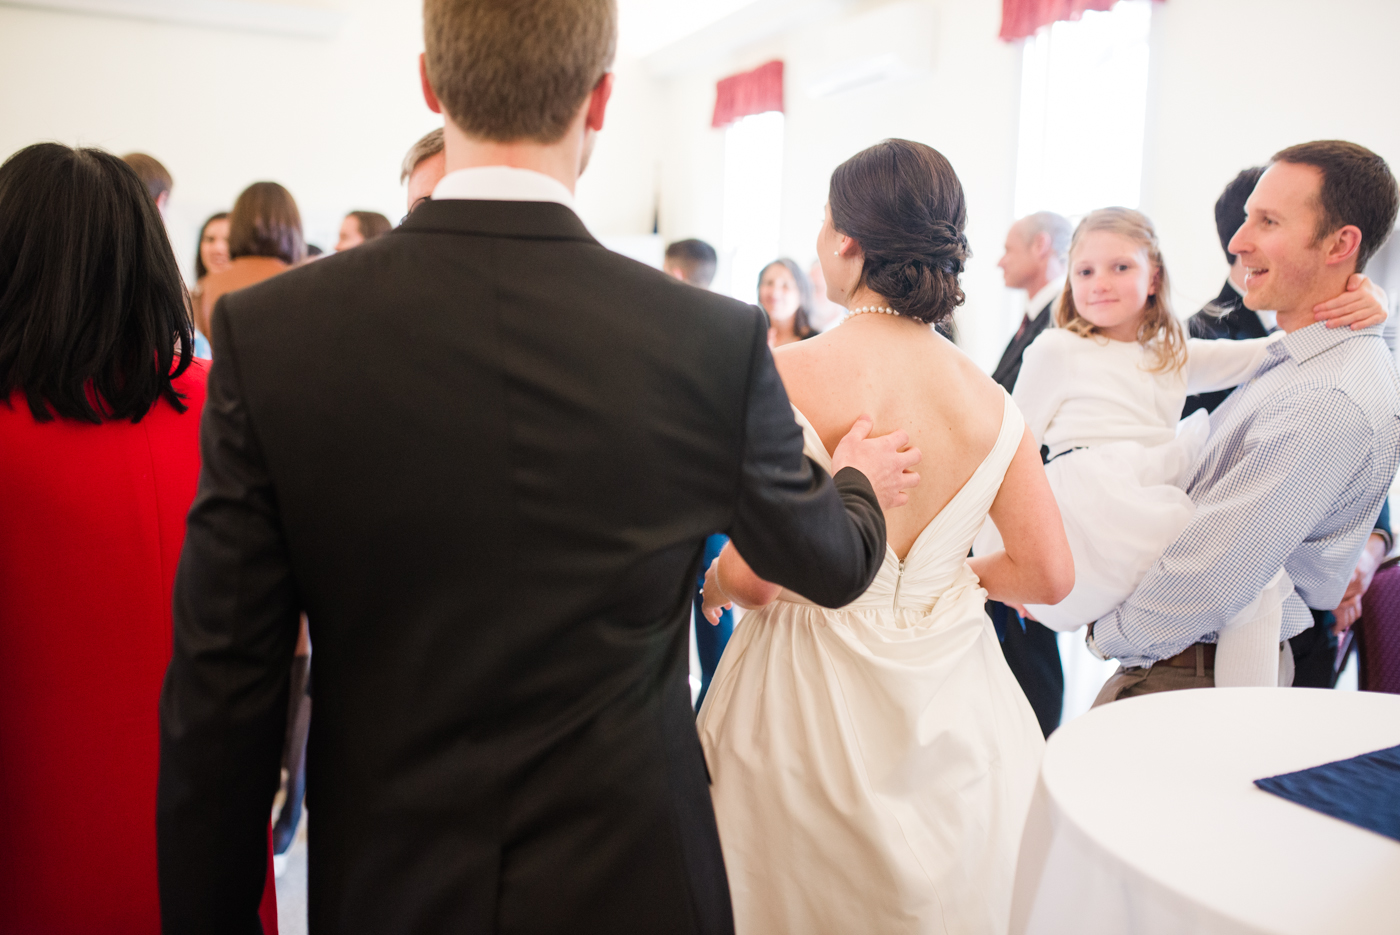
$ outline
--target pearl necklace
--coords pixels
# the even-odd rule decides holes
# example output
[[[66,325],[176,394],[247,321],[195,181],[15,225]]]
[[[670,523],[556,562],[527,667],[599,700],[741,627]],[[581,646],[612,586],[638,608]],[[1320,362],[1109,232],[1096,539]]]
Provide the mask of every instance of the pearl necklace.
[[[877,313],[893,315],[900,315],[897,311],[891,308],[882,306],[864,306],[849,310],[843,321],[858,315],[872,313]]]

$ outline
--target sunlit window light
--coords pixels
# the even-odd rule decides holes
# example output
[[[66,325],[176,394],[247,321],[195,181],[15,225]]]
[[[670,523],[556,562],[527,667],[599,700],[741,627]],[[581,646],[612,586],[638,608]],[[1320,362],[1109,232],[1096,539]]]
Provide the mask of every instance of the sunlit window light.
[[[784,117],[780,111],[744,117],[726,129],[724,162],[723,229],[721,252],[721,273],[728,267],[727,281],[716,281],[713,288],[747,302],[755,301],[757,279],[763,266],[778,256],[783,154]]]
[[[1057,22],[1024,43],[1016,195],[1016,216],[1049,209],[1073,218],[1105,205],[1139,206],[1147,100],[1149,37],[1151,10],[1150,0],[1122,0],[1110,12],[1087,12],[1079,22]]]

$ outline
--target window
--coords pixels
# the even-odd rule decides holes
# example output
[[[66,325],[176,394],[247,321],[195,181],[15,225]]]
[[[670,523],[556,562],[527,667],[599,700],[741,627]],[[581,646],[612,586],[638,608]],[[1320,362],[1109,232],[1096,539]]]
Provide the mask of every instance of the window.
[[[712,288],[747,302],[756,301],[756,283],[762,268],[778,256],[781,200],[784,118],[781,112],[775,111],[744,117],[725,129],[725,137],[722,238],[719,275]]]
[[[1080,216],[1096,208],[1116,205],[1137,208],[1140,197],[1148,81],[1148,42],[1151,14],[1150,0],[1122,0],[1110,12],[1086,12],[1081,21],[1055,23],[1024,43],[1015,208],[1017,218],[1039,210],[1051,210],[1069,217]]]

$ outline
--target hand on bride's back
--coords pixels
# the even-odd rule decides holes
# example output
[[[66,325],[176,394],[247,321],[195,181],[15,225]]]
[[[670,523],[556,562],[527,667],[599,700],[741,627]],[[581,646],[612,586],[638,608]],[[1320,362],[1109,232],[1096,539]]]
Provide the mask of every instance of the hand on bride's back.
[[[856,468],[869,479],[882,509],[887,510],[907,504],[909,498],[907,492],[919,483],[919,474],[911,470],[921,459],[921,453],[916,447],[909,447],[909,435],[901,429],[879,437],[868,437],[874,422],[869,415],[861,415],[837,446],[832,457],[832,475],[847,467]]]

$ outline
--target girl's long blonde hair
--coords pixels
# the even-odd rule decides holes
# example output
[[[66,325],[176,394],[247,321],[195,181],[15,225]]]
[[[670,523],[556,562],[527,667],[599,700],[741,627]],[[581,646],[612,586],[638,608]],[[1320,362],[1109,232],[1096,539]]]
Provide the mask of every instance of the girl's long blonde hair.
[[[1080,314],[1075,304],[1072,291],[1074,254],[1083,236],[1090,232],[1103,231],[1121,236],[1145,248],[1149,262],[1155,269],[1156,291],[1148,297],[1137,335],[1138,342],[1153,352],[1152,372],[1168,372],[1182,369],[1187,363],[1186,334],[1170,305],[1170,282],[1153,224],[1145,215],[1138,211],[1121,207],[1097,209],[1087,215],[1076,228],[1069,249],[1071,271],[1055,315],[1056,326],[1078,335],[1088,337],[1099,333],[1098,329]]]

